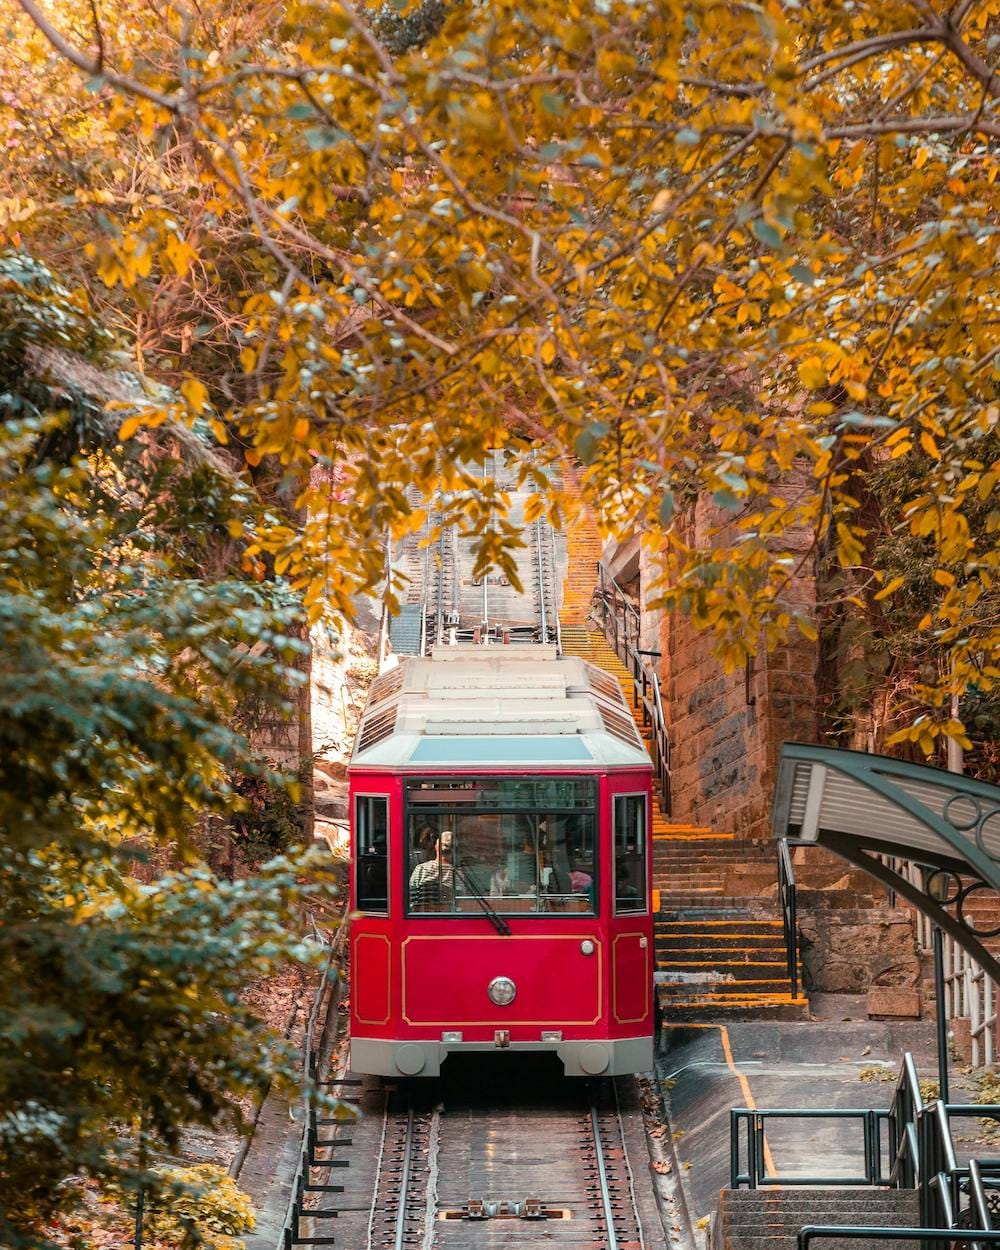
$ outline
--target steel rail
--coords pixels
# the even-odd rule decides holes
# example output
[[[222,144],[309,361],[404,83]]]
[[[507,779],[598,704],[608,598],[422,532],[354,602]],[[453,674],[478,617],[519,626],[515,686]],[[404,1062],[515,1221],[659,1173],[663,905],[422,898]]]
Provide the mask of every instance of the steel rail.
[[[414,1114],[412,1105],[408,1108],[402,1170],[399,1188],[399,1204],[397,1213],[394,1250],[406,1250],[407,1205],[414,1139]]]
[[[373,1238],[377,1199],[382,1176],[389,1122],[389,1091],[385,1088],[383,1099],[383,1110],[381,1131],[378,1150],[375,1163],[375,1174],[372,1191],[372,1198],[366,1232],[366,1250],[373,1250]]]
[[[554,528],[548,524],[549,544],[549,562],[552,580],[553,596],[557,604],[561,603],[558,594],[558,565],[556,553],[556,541]],[[558,655],[562,656],[561,614],[557,605],[554,612],[555,630],[555,641]]]
[[[614,1224],[614,1211],[603,1145],[601,1141],[599,1115],[595,1098],[590,1110],[590,1120],[594,1141],[595,1155],[597,1162],[602,1204],[608,1233],[608,1250],[618,1250],[619,1244]]]
[[[548,628],[546,611],[545,578],[542,532],[542,522],[539,518],[533,525],[538,585],[539,615],[540,634],[539,641],[544,644],[548,641]]]
[[[640,1250],[645,1250],[645,1236],[635,1188],[635,1178],[630,1159],[626,1140],[616,1079],[611,1077],[611,1085],[614,1101],[616,1119],[622,1143],[622,1153],[628,1179],[629,1195],[638,1235]]]

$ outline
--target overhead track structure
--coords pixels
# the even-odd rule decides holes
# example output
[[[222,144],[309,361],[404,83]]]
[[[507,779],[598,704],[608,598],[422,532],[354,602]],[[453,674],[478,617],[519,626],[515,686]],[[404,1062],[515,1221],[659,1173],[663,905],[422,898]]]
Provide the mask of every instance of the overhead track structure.
[[[910,902],[966,950],[995,981],[1000,981],[1000,963],[983,942],[1000,934],[1000,928],[978,929],[968,900],[983,890],[1000,891],[1000,788],[956,773],[874,754],[787,742],[782,748],[772,814],[773,834],[779,840],[818,845],[843,857]],[[921,872],[904,875],[897,862],[920,865]]]

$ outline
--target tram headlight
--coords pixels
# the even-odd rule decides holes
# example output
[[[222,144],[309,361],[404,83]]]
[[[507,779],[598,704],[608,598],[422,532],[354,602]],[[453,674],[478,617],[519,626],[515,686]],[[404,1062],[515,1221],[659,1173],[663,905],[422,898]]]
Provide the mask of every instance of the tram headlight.
[[[516,986],[512,979],[506,976],[497,976],[491,980],[487,988],[487,992],[490,999],[497,1006],[508,1006],[514,1001],[517,991]]]

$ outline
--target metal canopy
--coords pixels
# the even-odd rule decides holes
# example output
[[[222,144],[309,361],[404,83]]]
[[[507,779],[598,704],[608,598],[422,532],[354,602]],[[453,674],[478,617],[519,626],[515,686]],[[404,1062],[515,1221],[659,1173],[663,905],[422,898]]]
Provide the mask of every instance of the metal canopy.
[[[984,946],[981,939],[998,936],[1000,929],[980,930],[965,909],[970,896],[985,889],[1000,891],[1000,787],[924,765],[918,765],[874,754],[787,742],[782,749],[772,815],[774,838],[819,845],[840,855],[910,901],[953,937],[992,977],[1000,982],[1000,963]],[[921,866],[918,885],[897,869],[900,860]]]

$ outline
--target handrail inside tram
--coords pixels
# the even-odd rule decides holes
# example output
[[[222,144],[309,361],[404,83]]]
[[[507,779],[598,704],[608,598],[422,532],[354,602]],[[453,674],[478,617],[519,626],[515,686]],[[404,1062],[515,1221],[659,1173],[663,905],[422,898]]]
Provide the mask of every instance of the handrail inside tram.
[[[512,931],[507,921],[497,913],[470,873],[463,866],[455,864],[454,869],[455,873],[462,881],[490,920],[497,932],[504,936],[512,936]]]

